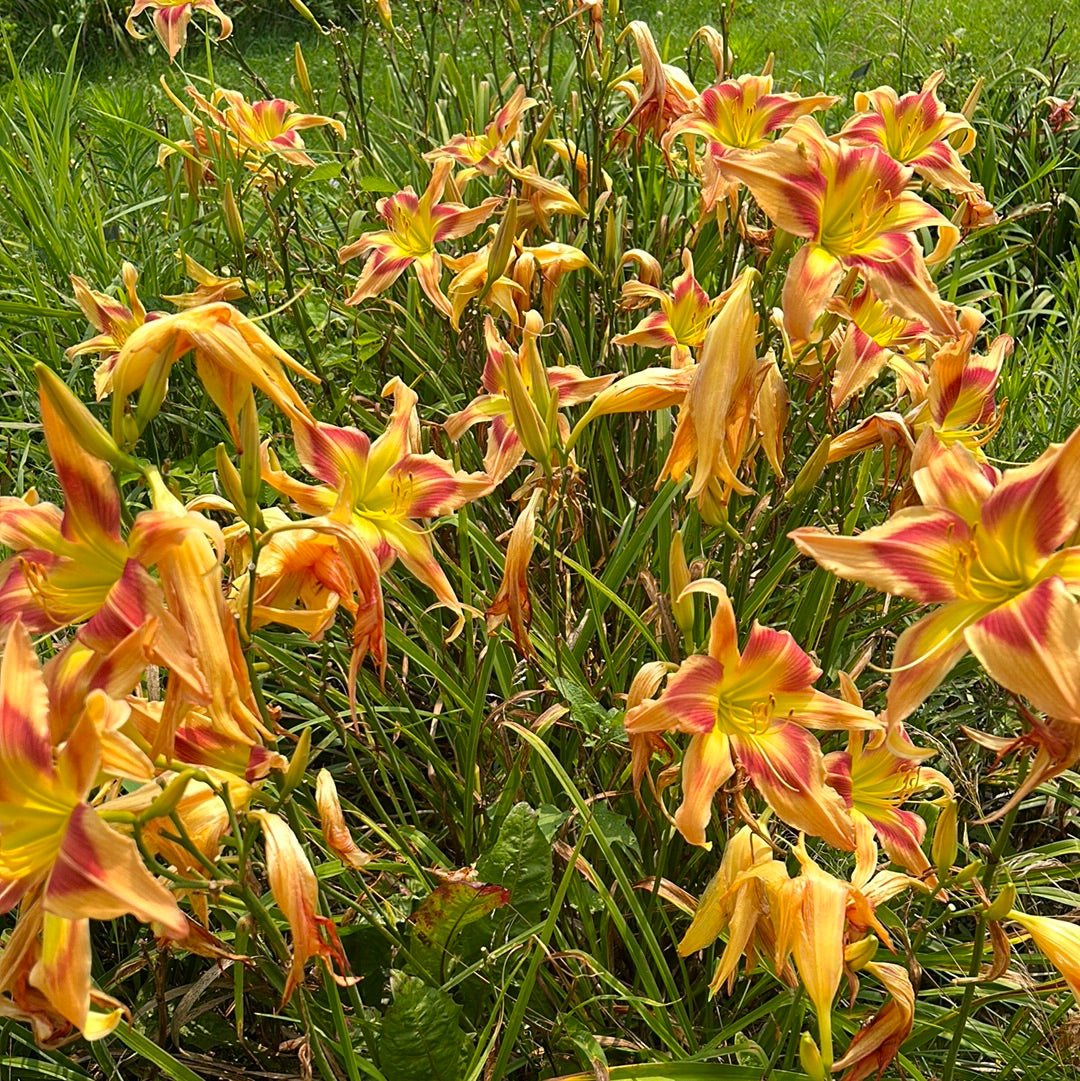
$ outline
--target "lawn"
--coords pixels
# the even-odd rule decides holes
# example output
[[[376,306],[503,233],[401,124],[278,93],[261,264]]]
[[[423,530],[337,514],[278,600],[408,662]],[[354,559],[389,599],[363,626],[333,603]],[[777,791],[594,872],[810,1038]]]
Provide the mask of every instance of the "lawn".
[[[0,1079],[281,1079],[723,1081],[1079,1077],[1080,543],[1080,132],[1070,113],[1078,28],[1034,4],[759,4],[404,3],[337,3],[223,3],[235,30],[198,11],[173,63],[142,12],[139,41],[123,35],[124,8],[96,0],[57,7],[7,0],[0,133],[0,555]]]

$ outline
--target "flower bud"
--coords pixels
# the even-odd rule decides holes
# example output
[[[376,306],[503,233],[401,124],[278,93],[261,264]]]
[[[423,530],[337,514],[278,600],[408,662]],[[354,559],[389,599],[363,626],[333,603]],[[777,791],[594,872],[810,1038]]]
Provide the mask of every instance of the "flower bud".
[[[828,461],[831,444],[831,438],[826,434],[820,442],[797,475],[791,486],[784,496],[784,501],[790,504],[800,503],[808,497],[816,486]]]
[[[245,497],[242,485],[240,474],[230,459],[224,444],[218,444],[215,453],[215,462],[217,478],[222,491],[231,503],[238,513],[242,513],[245,506]]]
[[[810,1081],[826,1081],[826,1070],[820,1051],[815,1041],[809,1032],[803,1032],[800,1037],[799,1054],[802,1067]]]
[[[39,363],[35,365],[42,411],[48,410],[55,414],[82,448],[89,454],[115,467],[137,471],[139,467],[130,457],[122,453],[115,440],[74,394],[64,381],[46,365]]]
[[[869,935],[864,938],[847,946],[844,955],[846,964],[854,971],[859,971],[872,961],[877,952],[879,942],[875,935]]]
[[[139,814],[139,821],[144,823],[156,818],[169,816],[177,809],[189,782],[194,774],[195,770],[184,770],[171,779],[162,791],[145,810]]]
[[[985,914],[987,919],[998,921],[1005,919],[1012,910],[1016,901],[1017,893],[1016,887],[1012,882],[1008,882],[995,899],[988,907]]]
[[[291,5],[298,14],[315,28],[321,32],[322,28],[314,15],[306,5],[300,0],[290,0]]]
[[[954,800],[949,800],[940,812],[935,827],[931,848],[931,855],[939,880],[947,879],[955,862],[958,849],[957,807]]]
[[[694,608],[692,596],[681,596],[691,581],[691,574],[686,560],[681,531],[676,530],[672,537],[669,552],[669,591],[673,615],[681,632],[688,640],[692,639],[694,623]]]
[[[283,802],[299,784],[303,778],[307,768],[310,755],[311,739],[311,728],[307,727],[303,729],[290,759],[289,765],[281,784],[280,796]]]
[[[497,280],[503,275],[513,251],[516,237],[517,209],[517,196],[511,196],[508,201],[497,231],[489,250],[486,272],[486,281],[477,301],[478,305],[483,301]]]
[[[237,251],[241,251],[244,245],[245,233],[242,218],[235,197],[231,179],[225,179],[222,194],[222,210],[227,234]]]
[[[296,42],[294,49],[294,61],[297,79],[297,84],[306,107],[314,109],[314,100],[313,91],[307,66],[300,43]]]

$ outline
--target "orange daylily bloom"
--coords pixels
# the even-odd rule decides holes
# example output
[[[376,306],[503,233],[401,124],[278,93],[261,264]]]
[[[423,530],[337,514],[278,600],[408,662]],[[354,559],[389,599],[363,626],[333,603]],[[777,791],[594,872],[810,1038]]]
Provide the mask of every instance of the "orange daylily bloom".
[[[136,427],[145,425],[163,400],[171,367],[190,351],[194,353],[196,371],[205,389],[226,418],[234,437],[238,438],[237,419],[252,387],[259,389],[290,418],[314,419],[285,373],[285,368],[316,384],[320,380],[284,351],[253,321],[226,302],[216,302],[147,321],[127,338],[111,366],[103,365],[98,370],[95,381],[98,398],[113,394],[113,434],[119,441],[123,435],[126,401],[137,389],[144,388],[136,412]],[[153,392],[147,402],[148,386]]]
[[[793,93],[773,93],[771,74],[755,75],[745,74],[737,78],[720,81],[703,91],[686,112],[671,123],[662,139],[662,147],[668,155],[676,139],[682,138],[689,148],[691,168],[697,168],[693,147],[700,136],[706,143],[706,161],[711,165],[712,182],[703,194],[706,213],[716,203],[724,187],[734,182],[724,176],[722,161],[733,154],[764,149],[782,129],[789,127],[800,117],[833,106],[840,98],[823,94],[803,98]]]
[[[483,393],[472,401],[465,409],[449,417],[444,426],[450,438],[456,442],[473,424],[490,424],[484,465],[493,485],[501,483],[523,459],[528,450],[542,467],[549,462],[557,438],[564,440],[570,432],[559,408],[588,401],[614,381],[615,375],[588,377],[579,367],[571,365],[544,366],[538,343],[543,330],[543,320],[538,312],[531,311],[525,316],[521,345],[516,352],[500,337],[490,316],[485,319],[485,341],[488,353],[482,380]],[[533,431],[522,427],[529,421],[536,421],[537,435],[545,445],[532,447]]]
[[[924,320],[936,332],[955,337],[958,330],[952,308],[941,299],[927,271],[927,262],[940,262],[951,252],[960,234],[944,216],[907,189],[912,173],[877,147],[840,143],[829,139],[813,117],[802,117],[778,140],[759,152],[724,159],[724,170],[747,186],[766,215],[779,227],[808,241],[793,258],[784,286],[783,305],[788,331],[794,340],[811,340],[814,324],[847,272],[855,269],[896,314]],[[914,234],[921,227],[936,227],[939,239],[935,252],[925,261]]]
[[[669,294],[646,282],[630,281],[623,285],[622,296],[627,305],[637,307],[644,301],[658,300],[662,310],[648,315],[629,332],[615,336],[612,340],[614,345],[670,349],[672,368],[681,368],[692,362],[692,351],[701,346],[710,320],[723,304],[723,297],[710,299],[695,278],[692,252],[684,248],[682,255],[683,273],[674,280]]]
[[[926,396],[926,380],[916,365],[931,330],[925,322],[896,315],[865,286],[849,303],[835,297],[826,307],[845,319],[845,324],[832,335],[836,352],[832,377],[831,400],[834,409],[840,409],[850,398],[870,385],[886,366],[891,368],[909,394],[917,394],[919,399]]]
[[[948,112],[936,93],[945,77],[944,70],[937,70],[926,79],[920,91],[899,96],[893,88],[885,86],[866,92],[856,92],[854,99],[855,114],[842,127],[837,139],[859,145],[879,147],[900,164],[910,166],[925,181],[935,187],[961,195],[981,191],[959,159],[974,147],[976,132],[964,114]]]
[[[268,155],[276,155],[293,166],[312,167],[316,164],[306,152],[299,130],[328,125],[341,139],[345,139],[345,127],[339,120],[325,116],[299,113],[297,104],[279,97],[249,103],[241,93],[223,88],[216,89],[209,100],[189,84],[185,89],[199,111],[226,135],[226,144],[237,158],[244,159],[254,155],[260,161]],[[202,126],[204,121],[170,93],[170,97],[197,126]],[[209,142],[219,145],[212,137]]]
[[[990,673],[1007,686],[1016,684],[1016,666],[1039,666],[1052,674],[1062,664],[1060,650],[1075,650],[1075,642],[1066,642],[1062,620],[1070,615],[1080,592],[1080,548],[1073,544],[1080,519],[1080,429],[1065,444],[1052,447],[1031,465],[1002,472],[979,461],[963,444],[953,444],[912,474],[913,484],[924,505],[900,510],[887,522],[855,536],[837,536],[818,528],[801,528],[790,534],[800,550],[837,575],[924,604],[942,605],[903,632],[895,647],[887,713],[895,724],[917,708],[970,648]]]
[[[224,40],[231,35],[233,27],[231,19],[225,15],[213,0],[137,0],[126,18],[125,27],[130,36],[140,40],[146,37],[135,28],[135,18],[147,10],[151,11],[154,30],[169,56],[170,61],[174,60],[177,54],[186,44],[188,27],[195,11],[202,11],[216,18],[220,25],[218,40]]]
[[[629,709],[624,722],[628,734],[677,731],[693,736],[683,760],[683,801],[674,819],[687,842],[708,847],[705,836],[715,794],[740,765],[774,812],[795,827],[825,838],[837,848],[854,849],[853,825],[839,794],[827,786],[821,748],[809,729],[875,729],[881,725],[870,712],[812,688],[822,672],[787,632],[773,630],[755,622],[744,650],[739,651],[734,611],[723,585],[709,578],[689,585],[687,592],[707,592],[717,599],[707,654],[690,657],[670,677],[662,695]]]
[[[667,477],[679,480],[689,471],[694,472],[688,498],[697,500],[700,515],[712,525],[721,520],[731,491],[747,494],[752,490],[736,477],[759,426],[754,420],[760,392],[775,365],[770,359],[759,360],[756,353],[759,322],[750,291],[758,272],[747,268],[726,295],[725,304],[707,329],[690,386],[680,410],[675,436],[657,484]],[[779,394],[780,388],[770,383],[773,394]]]
[[[518,86],[505,105],[498,109],[482,135],[455,134],[447,144],[427,152],[423,156],[425,160],[434,163],[444,160],[455,162],[485,176],[493,176],[507,159],[507,150],[517,137],[524,112],[537,104],[536,100],[526,97],[524,86]]]
[[[322,424],[294,423],[293,434],[300,463],[322,483],[310,486],[283,472],[275,455],[266,446],[262,479],[293,501],[302,512],[315,516],[320,529],[335,521],[339,530],[372,554],[383,573],[399,559],[410,572],[435,593],[439,602],[460,615],[462,607],[435,556],[428,532],[416,520],[446,515],[491,490],[492,484],[486,474],[457,472],[450,462],[432,453],[420,453],[419,422],[416,413],[417,395],[396,377],[387,384],[382,395],[394,397],[394,407],[385,432],[373,441],[359,430]]]
[[[537,488],[519,516],[511,532],[505,559],[503,579],[491,604],[485,612],[488,634],[493,635],[504,622],[508,622],[518,651],[524,657],[536,656],[536,652],[528,634],[532,616],[532,606],[528,583],[528,568],[535,545],[536,512],[542,492]]]
[[[376,209],[386,225],[385,229],[365,233],[356,241],[341,248],[337,254],[341,264],[370,251],[355,290],[345,303],[353,305],[382,293],[410,266],[414,266],[422,289],[440,313],[451,319],[453,315],[452,305],[441,290],[441,257],[435,246],[443,241],[466,236],[489,218],[502,201],[492,196],[473,209],[458,203],[439,203],[454,163],[444,159],[435,163],[429,183],[423,194],[418,198],[410,187],[377,202]]]
[[[150,318],[156,318],[160,313],[148,313],[137,296],[138,271],[131,263],[124,261],[121,274],[127,301],[126,305],[106,295],[91,289],[85,280],[75,275],[70,276],[76,299],[88,321],[99,333],[94,337],[67,349],[66,356],[72,358],[88,353],[98,353],[101,368],[111,369],[120,350],[130,335]]]
[[[59,411],[50,386],[58,377],[39,371],[39,403],[46,442],[65,502],[63,510],[52,504],[39,502],[33,490],[22,498],[0,497],[0,543],[17,553],[0,564],[0,627],[7,627],[18,616],[31,631],[40,632],[87,620],[99,611],[122,578],[131,553],[121,534],[120,497],[108,465],[85,451]]]
[[[866,738],[862,732],[851,732],[845,751],[831,752],[824,759],[827,783],[841,794],[854,822],[858,863],[855,879],[856,883],[870,879],[876,861],[875,836],[891,861],[917,877],[924,876],[931,866],[921,847],[926,831],[925,820],[910,810],[903,809],[902,804],[924,788],[939,787],[947,800],[955,797],[953,785],[945,775],[920,763],[929,753],[915,748],[900,724]]]
[[[28,635],[17,619],[9,630],[0,667],[0,909],[8,911],[32,890],[41,899],[41,953],[28,978],[66,1020],[88,1037],[103,1037],[119,1020],[119,1009],[102,1018],[91,1011],[88,918],[109,919],[130,913],[144,922],[158,921],[175,938],[186,934],[186,921],[171,894],[146,870],[133,840],[114,831],[86,799],[99,774],[100,746],[92,712],[103,696],[99,690],[88,697],[81,716],[70,723],[52,720],[47,687]],[[72,730],[58,750],[51,739],[53,727]]]

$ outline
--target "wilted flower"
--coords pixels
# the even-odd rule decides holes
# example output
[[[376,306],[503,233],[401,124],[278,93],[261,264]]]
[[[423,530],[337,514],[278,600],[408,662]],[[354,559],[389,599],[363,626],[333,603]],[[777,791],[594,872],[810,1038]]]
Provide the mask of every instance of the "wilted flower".
[[[535,656],[535,650],[528,634],[532,616],[532,606],[528,581],[528,569],[535,543],[536,511],[542,492],[537,488],[519,516],[511,532],[506,553],[503,577],[495,597],[485,613],[488,633],[493,635],[504,622],[508,622],[519,653],[524,657]]]
[[[615,88],[628,96],[632,104],[632,109],[620,127],[619,133],[633,125],[639,146],[648,132],[659,139],[673,120],[687,112],[698,96],[696,89],[683,69],[663,63],[649,27],[642,21],[629,22],[619,41],[629,35],[633,37],[641,63],[626,72],[616,84]]]

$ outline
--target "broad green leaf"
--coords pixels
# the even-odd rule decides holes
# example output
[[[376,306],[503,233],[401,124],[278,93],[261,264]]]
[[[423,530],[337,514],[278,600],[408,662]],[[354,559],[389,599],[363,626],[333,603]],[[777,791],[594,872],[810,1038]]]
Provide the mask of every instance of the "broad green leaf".
[[[552,850],[540,828],[537,813],[526,803],[522,802],[515,805],[506,816],[494,845],[477,863],[477,873],[482,880],[508,887],[512,907],[526,919],[537,920],[550,900],[552,885]]]
[[[393,1002],[384,1015],[379,1045],[380,1068],[387,1081],[416,1081],[420,1078],[432,1081],[460,1081],[460,1067],[464,1043],[464,1034],[458,1024],[460,1008],[444,991],[428,986],[416,977],[403,976],[397,983]]]

